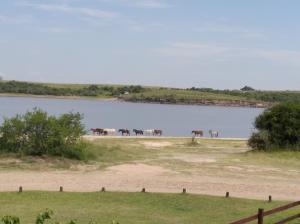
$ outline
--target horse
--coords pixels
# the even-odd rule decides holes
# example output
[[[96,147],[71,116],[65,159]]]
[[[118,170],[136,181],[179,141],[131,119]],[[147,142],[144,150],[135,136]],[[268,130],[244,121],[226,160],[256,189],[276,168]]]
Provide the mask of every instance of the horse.
[[[104,130],[100,128],[93,128],[89,129],[93,132],[93,135],[102,135]]]
[[[133,132],[137,135],[135,136],[139,135],[143,135],[144,133],[142,130],[134,129],[133,128]]]
[[[218,138],[219,137],[219,133],[220,132],[216,131],[209,130],[209,135],[210,133],[211,138]]]
[[[104,131],[102,132],[106,132],[107,134],[105,135],[115,135],[116,129],[110,129],[106,128],[102,130]]]
[[[163,132],[161,131],[163,130],[155,129],[153,133],[153,135],[157,136],[161,136]]]
[[[122,133],[122,137],[125,133],[127,136],[130,136],[130,131],[127,129],[120,129],[117,131]]]
[[[143,131],[145,135],[154,135],[154,129],[147,129],[149,130],[145,130]]]
[[[203,137],[204,133],[202,130],[194,130],[190,133],[194,134],[194,136],[196,136]]]

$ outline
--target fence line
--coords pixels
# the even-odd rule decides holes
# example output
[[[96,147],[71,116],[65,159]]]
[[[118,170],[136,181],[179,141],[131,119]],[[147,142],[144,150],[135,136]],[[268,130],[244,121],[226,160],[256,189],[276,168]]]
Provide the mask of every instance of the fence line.
[[[292,203],[279,207],[266,211],[263,210],[265,209],[258,209],[258,213],[252,216],[238,220],[238,221],[232,222],[229,224],[244,224],[257,220],[257,223],[259,224],[263,224],[264,222],[264,217],[290,209],[295,207],[300,206],[300,201],[297,201]],[[282,220],[275,223],[276,224],[283,224],[296,219],[300,218],[300,213],[286,218]]]

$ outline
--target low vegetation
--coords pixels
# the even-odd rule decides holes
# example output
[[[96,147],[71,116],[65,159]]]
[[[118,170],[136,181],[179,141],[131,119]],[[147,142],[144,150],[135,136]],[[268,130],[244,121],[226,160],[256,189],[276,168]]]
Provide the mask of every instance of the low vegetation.
[[[300,103],[300,91],[262,91],[254,90],[252,87],[246,86],[240,90],[217,90],[209,88],[198,88],[194,87],[186,89],[159,87],[146,87],[138,85],[98,85],[76,84],[58,84],[36,83],[13,81],[0,81],[0,93],[4,94],[33,95],[40,95],[70,97],[83,97],[106,98],[118,98],[122,100],[133,102],[151,102],[158,103],[181,104],[217,105],[234,106],[267,107],[280,102],[296,102]]]
[[[137,93],[141,92],[143,88],[140,86],[121,86],[99,85],[63,85],[65,86],[57,85],[50,85],[38,83],[34,83],[14,81],[9,81],[5,82],[0,82],[0,93],[22,94],[37,95],[63,96],[71,96],[94,97],[115,97],[128,92],[133,93]]]
[[[247,100],[251,100],[265,102],[279,103],[280,102],[289,102],[300,103],[300,92],[298,91],[265,91],[255,90],[251,87],[246,86],[239,90],[216,90],[208,88],[197,88],[194,87],[188,90],[192,91],[205,92],[208,92],[216,94],[223,94],[225,95],[238,97],[241,99]]]
[[[47,112],[37,109],[34,110],[23,115],[17,115],[14,117],[9,119],[5,119],[3,123],[0,127],[0,152],[5,153],[12,153],[20,155],[41,156],[47,155],[64,157],[74,159],[83,160],[87,158],[86,147],[86,143],[80,141],[80,137],[85,133],[83,124],[81,123],[82,115],[78,113],[72,113],[64,114],[58,117],[48,115]]]
[[[265,112],[256,118],[255,126],[258,132],[254,133],[249,140],[249,144],[252,148],[260,150],[264,150],[277,149],[285,150],[289,149],[300,150],[300,104],[285,103],[283,104],[277,105],[269,109],[265,110]]]
[[[20,194],[16,193],[0,193],[0,203],[6,206],[1,206],[0,211],[0,216],[5,216],[10,215],[15,217],[19,217],[20,223],[36,223],[37,215],[42,211],[47,211],[47,214],[42,213],[38,216],[50,216],[46,223],[72,223],[85,224],[89,223],[106,224],[151,224],[155,223],[164,224],[180,224],[184,223],[188,224],[197,223],[227,223],[256,213],[259,207],[267,209],[273,208],[288,203],[279,201],[268,203],[264,201],[239,199],[233,198],[217,197],[187,194],[137,193],[103,192],[88,193],[44,192],[24,192]],[[283,213],[266,219],[266,223],[275,223],[271,221],[275,221],[283,217],[288,213]],[[51,208],[55,214],[50,213],[46,208]],[[293,210],[287,214],[293,214]]]

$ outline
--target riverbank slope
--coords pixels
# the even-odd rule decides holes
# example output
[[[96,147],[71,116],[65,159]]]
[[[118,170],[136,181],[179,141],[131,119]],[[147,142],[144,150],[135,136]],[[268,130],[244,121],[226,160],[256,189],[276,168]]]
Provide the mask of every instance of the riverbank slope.
[[[206,88],[192,88],[188,89],[161,87],[154,87],[134,85],[107,85],[99,84],[95,85],[87,84],[64,84],[42,83],[23,82],[13,81],[0,81],[0,94],[3,96],[32,96],[56,98],[70,98],[75,99],[79,98],[98,99],[108,99],[132,102],[171,104],[200,105],[234,106],[243,107],[251,107],[262,108],[269,107],[277,103],[284,102],[300,102],[300,91],[251,91],[229,90],[217,90]]]

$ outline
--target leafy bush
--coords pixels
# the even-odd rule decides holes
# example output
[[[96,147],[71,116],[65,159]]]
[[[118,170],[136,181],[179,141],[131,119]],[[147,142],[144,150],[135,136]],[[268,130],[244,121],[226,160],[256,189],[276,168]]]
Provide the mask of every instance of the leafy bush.
[[[53,223],[57,224],[61,224],[61,222],[51,222],[51,219],[52,219],[54,214],[52,210],[47,209],[47,210],[39,214],[36,219],[35,224]],[[2,223],[5,224],[19,224],[21,223],[19,218],[15,216],[4,216],[2,219]],[[67,224],[74,224],[78,223],[74,220],[72,220],[66,223]],[[92,220],[87,224],[97,224],[99,223]],[[111,223],[112,224],[119,224],[119,222],[113,220]],[[47,222],[47,220],[50,221],[50,222]]]
[[[5,224],[20,224],[20,219],[18,217],[12,216],[6,216],[2,217],[2,222]]]
[[[73,159],[77,159],[81,160],[86,158],[86,144],[80,141],[80,137],[85,133],[83,124],[82,123],[82,115],[78,113],[70,113],[64,114],[58,117],[50,116],[45,112],[39,109],[34,109],[34,110],[23,115],[17,115],[14,117],[9,119],[5,119],[0,129],[1,136],[0,137],[0,151],[25,155],[39,156],[46,155],[61,156]]]
[[[35,224],[44,224],[45,221],[51,219],[53,215],[53,211],[48,209],[46,211],[41,213],[37,216]]]
[[[265,112],[256,118],[255,126],[258,132],[253,134],[248,143],[252,148],[259,149],[270,149],[275,147],[278,148],[288,148],[299,149],[300,143],[300,104],[285,103],[286,104],[277,105],[269,109],[265,110]]]

